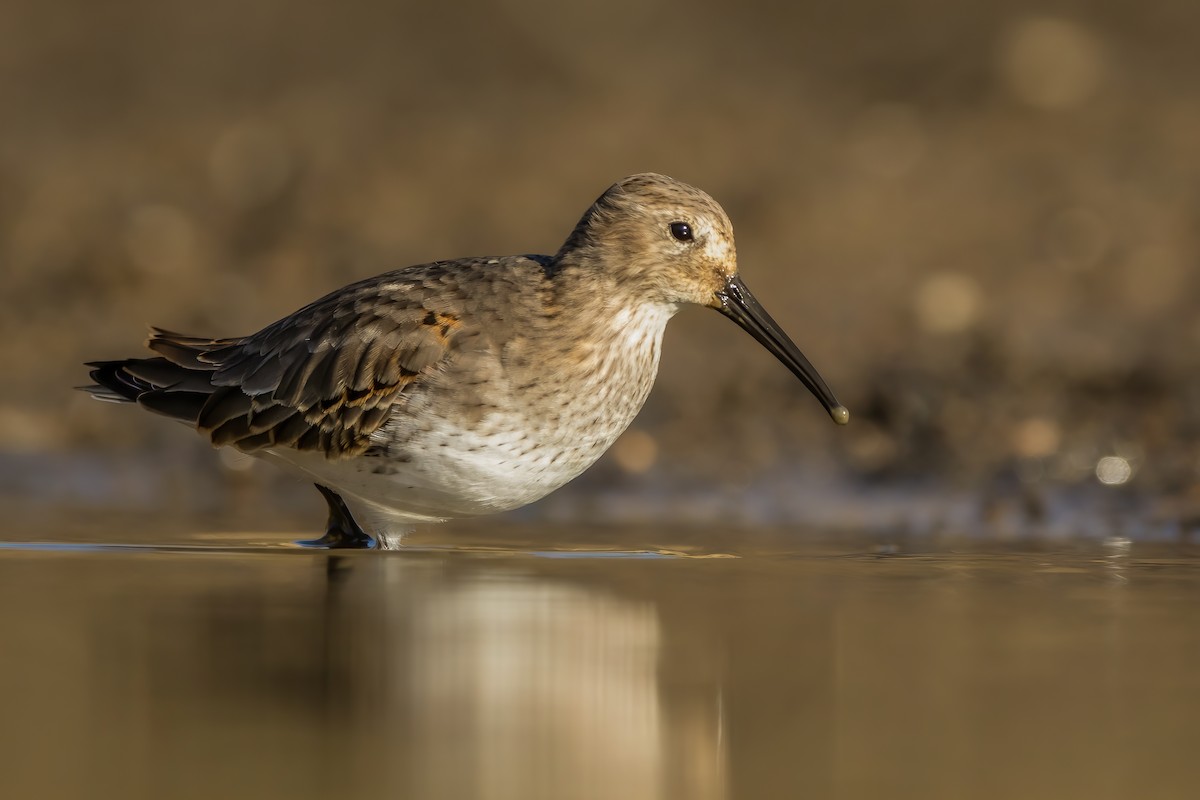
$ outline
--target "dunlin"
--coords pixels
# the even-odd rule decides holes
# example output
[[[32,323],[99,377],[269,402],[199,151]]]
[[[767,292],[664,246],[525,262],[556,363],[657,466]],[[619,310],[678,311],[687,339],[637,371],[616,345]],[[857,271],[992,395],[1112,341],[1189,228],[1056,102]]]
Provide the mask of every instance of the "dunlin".
[[[842,425],[850,416],[806,358],[751,294],[738,274],[732,226],[721,206],[700,190],[662,175],[636,174],[613,185],[594,202],[555,255],[525,255],[443,261],[393,271],[348,285],[247,337],[208,339],[153,329],[147,344],[157,357],[92,362],[90,394],[107,401],[130,402],[186,423],[218,445],[276,461],[314,481],[330,507],[326,535],[318,542],[332,546],[395,546],[411,524],[515,509],[543,497],[576,477],[604,453],[639,412],[655,381],[665,324],[683,304],[713,307],[737,323],[788,367]]]

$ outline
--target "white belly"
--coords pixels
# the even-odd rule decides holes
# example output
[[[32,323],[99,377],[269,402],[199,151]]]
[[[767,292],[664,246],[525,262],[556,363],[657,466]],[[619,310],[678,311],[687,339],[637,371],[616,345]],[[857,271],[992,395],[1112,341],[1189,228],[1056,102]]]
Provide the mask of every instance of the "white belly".
[[[440,425],[408,442],[402,459],[363,456],[334,462],[317,453],[271,450],[267,456],[341,493],[360,523],[376,536],[386,536],[388,526],[408,527],[415,523],[476,516],[514,509],[536,501],[575,478],[604,453],[625,426],[601,436],[581,436],[573,442],[547,443],[525,433],[483,435],[477,430]]]

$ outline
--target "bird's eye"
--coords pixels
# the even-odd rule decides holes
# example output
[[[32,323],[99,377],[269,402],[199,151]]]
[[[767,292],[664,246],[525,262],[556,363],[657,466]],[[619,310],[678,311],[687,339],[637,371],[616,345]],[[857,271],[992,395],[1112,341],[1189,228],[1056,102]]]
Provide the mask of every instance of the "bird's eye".
[[[693,241],[693,232],[691,226],[684,222],[675,222],[670,224],[669,229],[672,236],[677,240],[683,242],[688,242]]]

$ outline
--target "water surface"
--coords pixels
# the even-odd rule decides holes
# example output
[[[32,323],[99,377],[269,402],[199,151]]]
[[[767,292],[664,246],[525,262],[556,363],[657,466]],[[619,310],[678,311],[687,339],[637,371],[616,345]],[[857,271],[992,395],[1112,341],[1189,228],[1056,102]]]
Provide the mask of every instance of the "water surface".
[[[164,534],[162,546],[116,546],[75,536],[68,544],[0,545],[0,691],[5,711],[0,728],[0,797],[165,798],[257,797],[536,798],[1060,798],[1191,797],[1200,778],[1194,746],[1200,739],[1200,554],[1192,546],[1110,540],[1084,544],[921,542],[788,531],[538,528],[494,527],[449,529],[416,541],[410,553],[333,553],[295,548],[286,534]]]

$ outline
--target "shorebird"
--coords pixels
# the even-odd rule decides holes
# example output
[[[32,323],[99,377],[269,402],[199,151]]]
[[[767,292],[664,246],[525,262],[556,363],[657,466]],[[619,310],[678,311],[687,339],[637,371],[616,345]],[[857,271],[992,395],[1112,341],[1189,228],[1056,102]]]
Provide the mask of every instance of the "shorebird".
[[[737,323],[792,371],[840,425],[850,417],[809,361],[753,296],[738,273],[732,225],[722,207],[705,192],[663,175],[645,173],[626,178],[611,186],[590,206],[556,254],[469,258],[441,261],[388,272],[340,288],[249,336],[217,339],[187,336],[152,327],[147,346],[156,357],[90,362],[93,385],[82,388],[101,400],[134,404],[190,425],[213,442],[281,464],[313,481],[329,505],[329,520],[319,545],[395,547],[414,524],[511,510],[536,501],[578,476],[601,456],[634,419],[653,387],[666,323],[685,304],[712,307]]]

